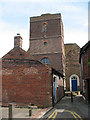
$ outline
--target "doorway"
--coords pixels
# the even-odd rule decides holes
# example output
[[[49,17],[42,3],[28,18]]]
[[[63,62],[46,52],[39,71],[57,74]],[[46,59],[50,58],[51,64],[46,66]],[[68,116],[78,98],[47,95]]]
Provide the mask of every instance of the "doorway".
[[[77,91],[77,79],[72,79],[74,80],[71,80],[72,87],[72,91]]]
[[[70,91],[78,91],[79,81],[79,77],[76,75],[74,74],[70,76]]]

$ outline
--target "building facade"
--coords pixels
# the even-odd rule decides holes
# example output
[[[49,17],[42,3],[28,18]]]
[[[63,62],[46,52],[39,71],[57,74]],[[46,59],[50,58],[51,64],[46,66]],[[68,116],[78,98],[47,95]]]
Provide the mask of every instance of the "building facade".
[[[63,76],[61,73],[52,68],[40,61],[34,60],[27,52],[22,49],[22,37],[19,35],[18,35],[14,37],[14,48],[4,56],[2,58],[2,103],[3,105],[7,105],[10,103],[14,103],[18,105],[19,106],[23,106],[34,105],[40,107],[48,107],[52,106],[61,99],[64,95]]]
[[[22,49],[22,38],[18,33],[18,35],[14,37],[14,48],[2,58],[2,98],[3,104],[12,103],[12,102],[23,105],[27,105],[31,104],[35,105],[39,107],[48,107],[52,106],[61,99],[64,95],[64,85],[65,81],[63,79],[65,76],[65,59],[64,42],[63,23],[62,24],[61,14],[43,14],[43,15],[35,17],[31,17],[30,20],[30,44],[29,48],[27,52]]]
[[[42,14],[41,16],[33,17],[30,18],[30,46],[28,50],[28,53],[32,56],[37,60],[39,60],[45,63],[46,64],[47,64],[51,67],[52,67],[64,75],[65,75],[65,59],[64,44],[64,40],[63,25],[61,17],[61,14]]]
[[[80,55],[79,62],[81,66],[81,75],[82,87],[82,91],[84,96],[88,103],[89,102],[90,104],[90,41],[87,42],[89,43],[87,43],[82,47],[80,51]]]
[[[66,65],[65,69],[66,81],[66,91],[81,91],[81,87],[80,74],[80,66],[79,61],[80,47],[76,44],[65,44],[65,67]]]

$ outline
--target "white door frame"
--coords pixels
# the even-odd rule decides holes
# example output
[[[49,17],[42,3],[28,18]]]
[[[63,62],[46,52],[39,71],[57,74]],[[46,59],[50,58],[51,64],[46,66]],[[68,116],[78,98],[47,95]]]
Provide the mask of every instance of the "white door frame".
[[[70,77],[70,91],[72,91],[72,84],[71,80],[72,82],[72,77],[75,77],[73,76],[77,77],[77,89],[79,85],[79,79],[78,75],[74,74],[73,73]]]

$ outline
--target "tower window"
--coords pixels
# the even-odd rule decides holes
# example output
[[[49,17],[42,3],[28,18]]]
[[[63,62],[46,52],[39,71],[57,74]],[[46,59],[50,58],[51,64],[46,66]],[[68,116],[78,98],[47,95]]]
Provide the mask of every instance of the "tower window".
[[[46,64],[50,64],[50,62],[49,58],[45,57],[42,59],[41,60],[42,62]]]
[[[44,23],[42,27],[42,32],[47,32],[47,23]]]
[[[44,42],[44,46],[47,46],[47,42]]]

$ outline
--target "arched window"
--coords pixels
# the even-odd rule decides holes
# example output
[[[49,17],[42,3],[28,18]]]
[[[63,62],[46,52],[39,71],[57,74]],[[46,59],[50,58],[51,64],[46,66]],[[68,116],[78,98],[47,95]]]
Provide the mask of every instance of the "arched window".
[[[50,62],[49,58],[45,57],[42,59],[41,60],[42,62],[46,64],[50,64]]]
[[[44,23],[42,27],[42,32],[47,32],[47,23]]]
[[[78,77],[75,76],[71,77],[71,80],[77,80],[77,78]]]
[[[44,42],[44,46],[47,46],[47,42]]]

